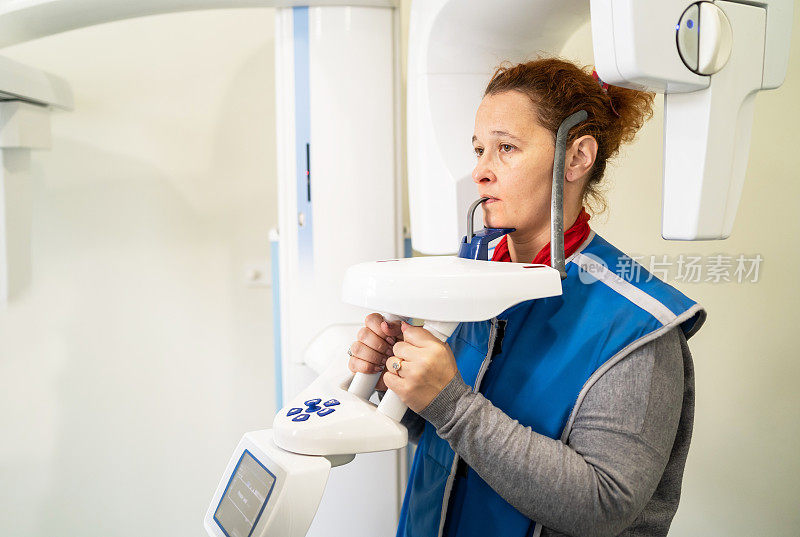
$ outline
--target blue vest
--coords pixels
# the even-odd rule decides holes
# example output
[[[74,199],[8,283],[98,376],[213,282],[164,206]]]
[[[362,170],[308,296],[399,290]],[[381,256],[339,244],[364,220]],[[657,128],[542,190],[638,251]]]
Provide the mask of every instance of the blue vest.
[[[706,320],[703,308],[672,287],[652,276],[642,267],[593,232],[582,247],[570,257],[562,295],[519,303],[490,321],[461,323],[448,340],[463,380],[508,415],[541,434],[566,443],[572,419],[586,391],[612,365],[636,348],[679,325],[689,339]],[[519,537],[538,535],[540,528],[501,497],[468,466],[464,475],[456,475],[458,457],[427,421],[415,455],[400,517],[397,537],[437,537],[445,532],[448,537],[484,537],[488,535]],[[500,351],[492,355],[498,322],[505,320],[505,328]]]

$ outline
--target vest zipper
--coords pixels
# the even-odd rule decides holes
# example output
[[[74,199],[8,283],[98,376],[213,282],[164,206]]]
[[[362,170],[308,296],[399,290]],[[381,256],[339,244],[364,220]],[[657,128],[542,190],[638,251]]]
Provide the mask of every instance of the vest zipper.
[[[454,453],[454,458],[446,484],[440,518],[438,533],[438,537],[442,537],[451,494],[458,463],[460,459],[457,453]],[[477,393],[483,378],[490,364],[497,334],[497,317],[491,319],[491,325],[487,353],[478,372],[472,392]]]

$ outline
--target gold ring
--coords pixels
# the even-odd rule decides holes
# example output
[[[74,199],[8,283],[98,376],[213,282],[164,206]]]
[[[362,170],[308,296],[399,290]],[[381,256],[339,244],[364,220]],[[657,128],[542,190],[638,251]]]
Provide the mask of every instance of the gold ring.
[[[351,357],[355,357],[355,356],[352,352],[350,347],[348,347],[347,352],[347,354]]]
[[[397,360],[392,363],[392,368],[395,374],[397,374],[400,369],[401,369],[403,360],[399,357]]]

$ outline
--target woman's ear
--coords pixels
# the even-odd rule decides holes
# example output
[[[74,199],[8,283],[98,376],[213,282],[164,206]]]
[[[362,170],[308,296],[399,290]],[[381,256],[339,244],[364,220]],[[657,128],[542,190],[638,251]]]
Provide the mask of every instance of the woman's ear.
[[[592,167],[596,159],[598,148],[597,140],[592,135],[584,135],[573,142],[567,152],[566,163],[566,180],[570,182],[576,181],[584,177]]]

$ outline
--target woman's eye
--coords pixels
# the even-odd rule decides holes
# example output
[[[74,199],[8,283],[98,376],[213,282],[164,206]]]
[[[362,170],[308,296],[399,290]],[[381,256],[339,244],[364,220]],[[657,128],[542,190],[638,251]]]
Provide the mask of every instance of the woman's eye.
[[[503,152],[511,152],[514,148],[514,146],[509,144],[501,144],[501,146],[500,147]]]
[[[481,156],[483,153],[483,148],[476,147],[474,149],[476,156]]]

